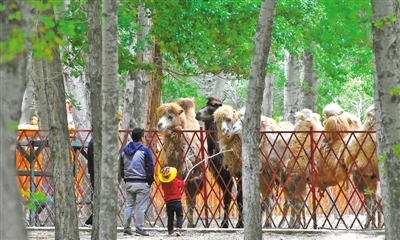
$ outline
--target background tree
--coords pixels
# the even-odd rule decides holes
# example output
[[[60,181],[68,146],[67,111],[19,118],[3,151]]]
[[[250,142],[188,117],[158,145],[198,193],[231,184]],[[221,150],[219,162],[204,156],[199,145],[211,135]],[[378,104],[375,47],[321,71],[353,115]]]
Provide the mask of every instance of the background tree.
[[[253,56],[250,67],[249,84],[247,95],[248,96],[246,106],[243,132],[247,133],[242,135],[243,149],[242,155],[243,157],[242,173],[243,171],[243,194],[247,199],[244,204],[245,239],[262,239],[261,224],[261,220],[259,192],[259,147],[258,149],[260,133],[261,101],[265,83],[267,61],[271,44],[271,40],[276,6],[276,0],[262,0],[257,28],[254,40],[254,45]]]
[[[24,221],[22,217],[21,204],[21,199],[15,179],[16,173],[15,166],[12,160],[15,156],[18,123],[21,115],[21,106],[24,86],[28,82],[27,73],[27,63],[29,50],[25,50],[30,44],[24,36],[30,29],[29,21],[30,15],[30,10],[23,0],[17,0],[15,1],[2,3],[2,11],[0,11],[0,22],[2,26],[2,31],[0,35],[0,74],[1,78],[0,85],[0,99],[1,103],[0,126],[0,152],[1,150],[0,160],[0,239],[28,239]]]
[[[135,58],[135,64],[137,67],[128,71],[125,81],[125,85],[123,109],[122,113],[124,117],[122,118],[121,129],[132,129],[135,127],[146,127],[146,117],[148,100],[149,76],[151,51],[150,50],[151,44],[149,44],[148,34],[150,30],[151,24],[148,11],[142,1],[141,3],[134,6],[136,9],[131,9],[128,14],[137,13],[138,25],[137,35],[134,39],[136,39],[136,43],[131,47]]]
[[[111,0],[109,1],[104,1],[102,7],[102,87],[101,91],[102,99],[102,133],[100,171],[95,174],[96,180],[101,180],[95,182],[95,208],[100,211],[94,213],[98,215],[98,228],[99,226],[98,235],[94,239],[117,239],[117,213],[118,193],[117,189],[118,177],[118,165],[117,161],[119,151],[118,132],[118,39],[118,0]]]
[[[54,196],[56,239],[79,239],[78,222],[75,199],[74,178],[70,150],[71,145],[70,143],[65,100],[65,91],[63,74],[58,42],[62,42],[62,38],[59,34],[54,19],[55,15],[52,4],[48,4],[45,0],[42,4],[36,3],[40,15],[39,19],[44,23],[38,28],[39,37],[42,42],[47,42],[48,46],[51,50],[51,55],[47,56],[49,60],[45,62],[44,67],[45,77],[45,92],[47,97],[47,101],[49,121],[49,144],[52,161],[52,170],[54,181]]]
[[[87,57],[87,70],[86,74],[90,87],[90,99],[92,118],[92,130],[94,141],[93,149],[94,153],[94,190],[93,221],[92,239],[99,239],[100,233],[100,225],[99,225],[101,216],[95,213],[100,213],[100,200],[96,196],[100,196],[100,187],[95,187],[100,185],[101,179],[101,175],[95,173],[100,173],[100,165],[102,157],[101,145],[102,143],[102,91],[101,93],[102,85],[102,69],[98,66],[102,66],[102,30],[100,18],[100,1],[96,0],[87,0],[86,7],[86,16],[88,20],[87,33],[88,50]]]
[[[375,99],[377,130],[377,141],[378,143],[377,152],[383,162],[382,182],[383,198],[386,239],[391,240],[400,239],[400,230],[398,226],[400,219],[400,211],[398,207],[400,203],[400,192],[398,191],[400,166],[400,145],[399,141],[400,127],[399,115],[400,109],[400,26],[400,8],[398,0],[382,1],[372,0],[372,8],[373,14],[372,21],[373,37],[374,35],[373,47],[375,63],[374,75],[375,79]]]

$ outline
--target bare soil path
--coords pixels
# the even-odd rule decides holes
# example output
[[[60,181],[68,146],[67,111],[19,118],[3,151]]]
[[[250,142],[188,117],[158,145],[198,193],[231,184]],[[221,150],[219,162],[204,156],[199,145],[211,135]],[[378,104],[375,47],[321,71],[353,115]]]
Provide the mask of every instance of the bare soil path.
[[[269,229],[267,230],[263,230],[263,240],[333,240],[385,240],[384,230],[314,230]],[[147,237],[141,236],[123,236],[123,228],[118,228],[117,240],[118,239],[134,240],[132,239],[163,240],[179,239],[186,240],[239,240],[244,239],[244,233],[242,229],[184,229],[181,237],[169,236],[165,228],[149,228],[145,230],[151,235]],[[51,240],[55,239],[54,234],[54,228],[29,228],[28,234],[30,240]],[[91,228],[80,227],[80,240],[90,240],[91,236]]]

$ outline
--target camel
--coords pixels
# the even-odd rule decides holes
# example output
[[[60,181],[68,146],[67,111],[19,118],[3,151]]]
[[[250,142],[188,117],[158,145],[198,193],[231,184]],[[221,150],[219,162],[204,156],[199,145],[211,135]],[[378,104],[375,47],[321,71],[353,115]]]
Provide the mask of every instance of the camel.
[[[203,189],[202,173],[199,167],[195,167],[193,173],[188,172],[192,167],[201,160],[199,154],[201,141],[191,132],[186,132],[181,130],[199,130],[199,124],[195,118],[195,105],[194,100],[187,98],[181,98],[175,103],[169,103],[163,104],[157,109],[156,114],[159,120],[157,126],[157,131],[162,132],[164,142],[161,153],[161,168],[168,166],[175,167],[178,171],[178,177],[181,179],[185,179],[189,173],[190,174],[186,189],[187,191],[186,197],[188,208],[187,213],[188,223],[188,227],[195,227],[193,218],[195,197]]]
[[[220,152],[218,144],[219,140],[217,132],[217,127],[215,123],[213,114],[218,108],[222,106],[222,101],[212,97],[208,97],[206,105],[199,110],[196,114],[196,120],[203,121],[205,125],[207,144],[208,155],[212,157],[209,163],[209,168],[218,185],[222,192],[224,207],[224,216],[220,226],[223,228],[229,228],[229,208],[232,201],[232,196],[231,194],[234,183],[232,176],[230,172],[227,168],[223,166],[223,157],[221,154],[217,154]],[[240,205],[243,205],[242,201],[237,203]]]
[[[237,134],[233,134],[233,126],[237,121],[240,114],[232,107],[228,105],[223,105],[214,112],[214,119],[217,125],[217,131],[220,143],[225,150],[231,150],[224,153],[223,160],[224,165],[228,168],[232,175],[236,176],[239,179],[238,184],[238,192],[237,199],[242,200],[242,184],[241,180],[242,172],[242,160],[241,156],[242,150],[242,144],[240,136]],[[260,158],[260,190],[261,195],[263,200],[266,200],[270,198],[272,188],[269,187],[266,181],[268,172],[261,167],[265,165],[265,158]],[[239,219],[238,224],[243,225],[243,206],[239,204],[238,208],[239,210]],[[265,227],[270,227],[270,223],[266,221]]]
[[[307,184],[312,184],[316,186],[321,196],[328,187],[335,186],[342,183],[344,184],[348,179],[346,170],[340,160],[340,147],[347,141],[343,140],[349,136],[348,132],[340,133],[337,131],[349,131],[358,126],[359,124],[357,119],[349,113],[345,113],[338,105],[328,105],[324,110],[324,114],[326,118],[323,128],[320,120],[320,116],[307,108],[295,114],[296,120],[295,131],[309,131],[312,126],[314,132],[312,140],[314,147],[311,151],[310,139],[308,133],[297,133],[291,140],[289,144],[290,154],[290,159],[287,166],[286,174],[283,178],[284,185],[283,190],[287,198],[292,204],[292,210],[289,223],[290,227],[299,228],[301,223],[299,218],[299,214],[302,210]],[[313,153],[315,174],[313,174],[311,162],[310,164],[311,153]],[[323,129],[325,134],[320,134]],[[288,206],[285,206],[285,213]]]
[[[282,174],[284,173],[287,162],[285,162],[288,158],[287,144],[290,137],[290,133],[273,133],[273,131],[293,131],[294,127],[290,122],[280,122],[280,125],[273,119],[265,116],[261,116],[260,123],[261,138],[260,143],[260,172],[263,173],[260,177],[260,185],[266,185],[267,192],[264,193],[264,196],[272,195],[272,189],[280,183]],[[239,113],[238,121],[233,125],[232,134],[241,134],[243,129],[244,109],[242,109]],[[271,206],[270,201],[266,200],[263,204],[264,209],[266,212],[267,217],[263,225],[264,228],[271,227],[270,219],[271,211]]]
[[[367,228],[382,228],[382,213],[380,185],[379,177],[378,160],[376,149],[376,133],[371,133],[361,132],[355,134],[355,137],[351,138],[348,148],[343,148],[344,164],[346,168],[352,175],[353,181],[357,189],[364,197],[364,204],[367,214],[367,218],[364,227]],[[359,130],[362,131],[376,131],[375,120],[375,110],[374,105],[371,105],[366,112],[366,118],[364,123]],[[376,225],[376,212],[378,212],[378,222]]]

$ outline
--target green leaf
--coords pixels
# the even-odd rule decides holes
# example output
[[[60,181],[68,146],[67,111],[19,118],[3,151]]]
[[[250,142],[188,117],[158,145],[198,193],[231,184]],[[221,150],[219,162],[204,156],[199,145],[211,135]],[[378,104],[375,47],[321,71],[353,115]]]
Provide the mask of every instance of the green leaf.
[[[8,126],[9,131],[15,131],[18,127],[18,122],[14,121],[10,123],[9,128]]]
[[[392,87],[389,92],[390,95],[393,96],[399,96],[400,92],[400,89],[396,87]]]
[[[395,145],[394,145],[392,149],[394,154],[395,154],[398,159],[399,163],[400,161],[400,143],[399,143]]]

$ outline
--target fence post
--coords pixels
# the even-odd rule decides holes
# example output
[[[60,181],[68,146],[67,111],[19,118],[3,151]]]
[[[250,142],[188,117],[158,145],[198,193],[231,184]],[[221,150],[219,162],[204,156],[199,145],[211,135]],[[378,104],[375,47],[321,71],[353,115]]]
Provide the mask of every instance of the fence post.
[[[204,161],[201,165],[203,179],[202,177],[203,184],[203,188],[204,194],[203,200],[205,204],[207,207],[208,206],[207,202],[208,202],[207,185],[206,176],[207,178],[207,168],[206,161]],[[200,134],[201,150],[200,148],[201,159],[205,159],[206,158],[205,154],[205,150],[204,143],[206,140],[205,140],[203,127],[200,127]],[[205,210],[205,216],[206,226],[209,227],[208,214],[208,208],[206,207]]]
[[[310,142],[311,154],[310,158],[311,164],[311,181],[312,201],[312,213],[311,213],[313,221],[313,228],[316,229],[317,229],[316,210],[316,203],[315,178],[315,167],[314,150],[315,152],[314,146],[313,131],[313,127],[310,127]]]

